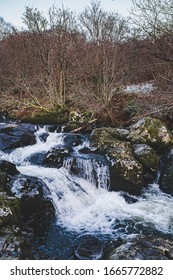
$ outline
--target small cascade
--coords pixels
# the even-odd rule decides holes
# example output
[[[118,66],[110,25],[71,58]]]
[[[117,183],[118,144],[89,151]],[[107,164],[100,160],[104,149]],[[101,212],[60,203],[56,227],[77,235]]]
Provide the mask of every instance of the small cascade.
[[[104,163],[103,161],[94,159],[78,157],[79,158],[75,157],[76,158],[68,158],[64,159],[63,166],[65,168],[70,172],[74,172],[77,176],[82,178],[86,180],[97,187],[98,188],[102,188],[109,189],[110,183],[110,179],[109,166]]]
[[[46,126],[39,129],[35,132],[36,144],[17,148],[5,153],[0,151],[0,158],[14,163],[21,174],[35,177],[40,179],[46,184],[50,191],[51,198],[55,207],[57,219],[57,225],[61,227],[64,232],[86,233],[113,234],[114,237],[139,233],[146,229],[150,231],[155,230],[168,234],[173,234],[173,198],[170,196],[161,192],[158,186],[158,180],[148,188],[145,189],[143,195],[134,199],[135,203],[128,203],[124,197],[122,192],[109,192],[110,183],[109,164],[103,155],[98,155],[91,150],[88,142],[85,136],[64,133],[50,132]],[[44,164],[44,161],[37,163],[30,159],[34,157],[38,158],[41,154],[46,157],[46,153],[55,149],[56,152],[67,148],[68,153],[62,155],[63,159],[62,166],[57,167],[55,163],[54,167]],[[21,189],[20,180],[14,182],[13,190],[16,192]],[[54,156],[59,156],[59,153],[55,153]]]

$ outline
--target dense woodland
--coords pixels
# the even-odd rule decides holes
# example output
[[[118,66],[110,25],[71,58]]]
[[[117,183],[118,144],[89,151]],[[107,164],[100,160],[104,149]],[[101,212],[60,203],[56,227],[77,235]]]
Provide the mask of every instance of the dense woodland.
[[[69,110],[88,111],[92,114],[91,118],[97,118],[112,125],[122,124],[128,124],[142,116],[154,115],[164,118],[169,122],[172,116],[173,106],[173,0],[134,0],[130,17],[125,18],[116,12],[103,11],[99,1],[92,1],[79,15],[63,7],[50,7],[47,17],[36,8],[26,7],[23,17],[23,30],[18,30],[4,20],[2,14],[0,20],[0,111],[7,111],[13,117],[22,118],[36,114],[41,110],[52,112],[64,107]],[[151,82],[155,85],[155,90],[147,95],[141,94],[124,94],[124,89],[127,85],[144,83]]]

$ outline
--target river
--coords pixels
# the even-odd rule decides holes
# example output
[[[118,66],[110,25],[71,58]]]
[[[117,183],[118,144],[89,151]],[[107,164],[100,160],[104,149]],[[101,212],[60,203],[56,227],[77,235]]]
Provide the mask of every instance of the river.
[[[43,155],[54,149],[61,149],[65,147],[67,139],[74,136],[71,134],[60,132],[50,132],[48,126],[38,127],[35,133],[36,140],[36,144],[14,149],[8,152],[1,152],[1,158],[9,161],[15,164],[20,173],[39,178],[46,184],[50,191],[50,196],[54,206],[56,214],[56,220],[46,235],[41,245],[38,239],[34,243],[36,256],[38,249],[42,251],[47,259],[53,256],[58,259],[68,259],[72,258],[72,253],[75,240],[82,236],[89,235],[98,237],[101,240],[114,240],[119,238],[126,239],[140,233],[148,234],[173,235],[173,197],[160,191],[159,187],[157,183],[157,179],[149,186],[145,190],[140,197],[133,196],[122,192],[114,192],[109,190],[109,166],[104,156],[88,152],[84,154],[83,150],[90,149],[89,135],[78,135],[80,139],[80,144],[71,144],[70,153],[65,156],[61,167],[43,165],[39,155]],[[12,192],[17,196],[20,194],[20,185],[18,181],[14,181]],[[76,172],[72,169],[75,163]]]

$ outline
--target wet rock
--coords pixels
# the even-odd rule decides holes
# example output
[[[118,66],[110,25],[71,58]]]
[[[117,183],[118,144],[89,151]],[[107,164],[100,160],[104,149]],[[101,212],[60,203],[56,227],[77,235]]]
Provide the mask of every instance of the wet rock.
[[[172,146],[161,159],[160,162],[160,172],[159,183],[160,189],[164,192],[172,195],[173,197],[173,148]]]
[[[0,260],[18,260],[20,259],[21,251],[20,245],[21,243],[21,235],[20,230],[18,227],[14,226],[12,227],[6,227],[1,228],[0,241]]]
[[[28,157],[27,160],[28,161],[32,164],[37,165],[43,165],[43,162],[45,158],[48,153],[43,152],[41,153],[30,154],[32,155]]]
[[[0,259],[19,259],[20,255],[20,228],[21,222],[20,203],[20,199],[17,198],[13,196],[8,196],[5,191],[1,192],[0,193]]]
[[[58,148],[54,148],[49,151],[46,155],[43,160],[43,164],[53,167],[59,168],[63,166],[63,162],[65,157],[69,156],[71,149],[63,148],[64,147],[60,147]]]
[[[38,230],[41,226],[45,225],[45,228],[49,223],[49,222],[54,216],[54,208],[51,199],[49,198],[50,192],[46,185],[43,181],[37,178],[33,177],[25,176],[21,175],[15,183],[13,183],[13,186],[11,190],[16,196],[21,197],[21,209],[23,222],[28,223],[33,227]]]
[[[136,203],[138,201],[137,197],[135,197],[131,196],[124,192],[122,192],[122,195],[127,203],[130,204]]]
[[[0,160],[0,169],[2,173],[2,171],[5,172],[7,174],[15,176],[15,175],[19,174],[19,172],[16,168],[15,164],[12,163],[4,160]]]
[[[135,238],[130,240],[128,240],[122,245],[114,250],[114,251],[109,258],[111,260],[172,260],[173,258],[173,241],[160,237],[146,236],[140,235]]]
[[[96,147],[101,153],[105,154],[107,158],[110,163],[110,184],[112,190],[121,190],[126,191],[132,194],[140,194],[143,184],[143,166],[134,158],[131,144],[127,142],[116,139],[116,134],[110,133],[106,128],[105,131],[102,127],[102,129],[94,129],[91,135],[91,139],[94,147]]]
[[[51,132],[55,132],[60,133],[62,129],[62,126],[60,125],[49,125],[48,127],[48,131]]]
[[[0,191],[4,189],[6,185],[7,178],[7,174],[1,170],[0,171]]]
[[[0,225],[1,227],[5,225],[11,226],[12,225],[19,225],[20,223],[20,201],[18,198],[10,196],[7,196],[6,193],[0,193]]]
[[[5,150],[12,149],[20,147],[25,147],[23,146],[31,145],[36,143],[35,134],[34,136],[35,128],[35,127],[30,125],[24,124],[6,123],[4,123],[0,125],[0,150],[4,151]]]
[[[64,142],[64,146],[69,148],[70,147],[78,146],[78,145],[82,144],[83,140],[81,135],[77,134],[67,133],[69,134],[64,134],[63,140]]]
[[[103,244],[97,237],[90,235],[83,235],[77,239],[76,243],[77,243],[75,252],[75,256],[80,260],[97,260],[102,258],[103,254]]]
[[[152,147],[158,149],[163,149],[169,146],[173,143],[173,138],[171,134],[165,125],[160,120],[155,118],[148,117],[139,121],[135,124],[131,126],[130,131],[128,138],[132,143],[141,144],[147,144]]]

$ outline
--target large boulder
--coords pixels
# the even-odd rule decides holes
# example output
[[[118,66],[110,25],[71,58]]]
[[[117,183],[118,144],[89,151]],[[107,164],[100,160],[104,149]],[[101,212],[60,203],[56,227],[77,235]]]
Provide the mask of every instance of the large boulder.
[[[112,143],[112,140],[127,140],[129,133],[129,131],[125,129],[121,129],[108,127],[104,127],[102,128],[98,128],[94,129],[91,135],[91,139],[93,143],[97,148],[101,150],[109,148],[108,147],[108,145],[114,145],[114,143]]]
[[[36,130],[34,126],[28,124],[24,124],[8,123],[9,122],[0,124],[0,150],[5,150],[12,149],[20,147],[25,147],[23,146],[31,145],[36,143],[35,135],[34,134],[35,130]]]
[[[161,190],[166,193],[173,195],[173,148],[172,146],[161,159],[160,162],[160,168],[159,185]]]
[[[118,140],[117,137],[117,131],[113,129],[102,128],[93,130],[91,137],[92,143],[95,148],[101,153],[105,154],[110,163],[110,184],[112,190],[121,190],[126,191],[133,194],[139,194],[142,188],[143,184],[143,166],[134,158],[131,144],[127,142]]]
[[[129,135],[128,137],[131,142],[137,144],[147,144],[152,147],[158,149],[163,149],[173,144],[173,138],[171,134],[165,125],[159,119],[148,117],[146,117],[135,124],[131,126]]]
[[[112,260],[172,260],[173,258],[173,241],[168,240],[164,238],[159,237],[149,236],[140,235],[135,238],[130,240],[128,240],[122,245],[114,250],[109,259]]]

